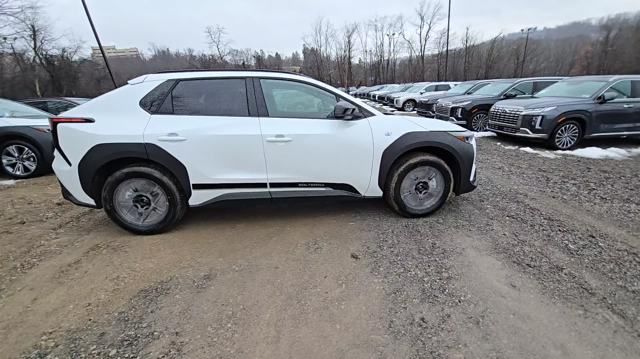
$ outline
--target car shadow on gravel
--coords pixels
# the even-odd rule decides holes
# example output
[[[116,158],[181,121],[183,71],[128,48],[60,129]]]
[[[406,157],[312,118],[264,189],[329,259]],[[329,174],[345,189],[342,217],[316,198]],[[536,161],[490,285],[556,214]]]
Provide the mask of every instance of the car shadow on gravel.
[[[197,222],[208,223],[213,220],[228,221],[243,221],[280,219],[311,218],[321,216],[339,216],[365,212],[370,213],[382,213],[390,216],[394,215],[386,206],[382,199],[371,199],[340,197],[332,197],[328,198],[320,197],[304,198],[272,199],[224,201],[202,207],[191,208],[180,226],[187,226]]]

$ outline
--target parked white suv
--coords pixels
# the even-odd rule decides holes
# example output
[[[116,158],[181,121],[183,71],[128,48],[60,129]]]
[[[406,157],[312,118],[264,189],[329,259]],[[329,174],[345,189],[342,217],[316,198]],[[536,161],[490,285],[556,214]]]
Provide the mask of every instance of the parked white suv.
[[[396,109],[405,111],[406,112],[411,112],[415,111],[418,99],[425,95],[430,95],[439,93],[443,93],[447,91],[458,84],[457,82],[425,82],[421,83],[417,83],[409,90],[403,93],[394,94],[393,99],[393,105]]]
[[[231,71],[197,72],[190,71],[146,75],[132,80],[126,85],[51,119],[55,150],[54,170],[61,183],[63,196],[75,204],[104,209],[111,219],[127,230],[141,234],[159,233],[170,228],[181,219],[187,208],[230,199],[345,195],[363,197],[383,197],[396,212],[409,217],[426,216],[442,206],[452,192],[458,195],[474,190],[476,181],[474,136],[461,127],[442,121],[414,117],[386,116],[358,100],[325,84],[306,77],[287,73],[260,71]]]

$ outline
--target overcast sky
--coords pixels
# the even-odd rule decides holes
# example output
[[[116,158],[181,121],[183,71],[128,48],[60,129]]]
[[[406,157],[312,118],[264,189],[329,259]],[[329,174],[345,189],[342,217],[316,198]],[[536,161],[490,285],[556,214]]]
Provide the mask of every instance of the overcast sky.
[[[319,17],[324,17],[340,28],[345,22],[360,21],[379,16],[401,14],[411,16],[419,0],[87,0],[103,44],[121,47],[136,47],[146,52],[152,44],[178,49],[193,48],[199,50],[207,50],[204,29],[207,25],[219,24],[226,28],[233,47],[263,49],[268,52],[278,51],[286,53],[301,49],[303,35],[309,33],[312,23]],[[501,31],[505,33],[516,31],[526,26],[549,27],[576,20],[603,16],[615,13],[640,10],[640,0],[452,0],[452,31],[462,33],[466,26],[470,26],[483,40]],[[49,20],[58,32],[69,34],[84,40],[87,48],[95,43],[79,0],[44,0]]]

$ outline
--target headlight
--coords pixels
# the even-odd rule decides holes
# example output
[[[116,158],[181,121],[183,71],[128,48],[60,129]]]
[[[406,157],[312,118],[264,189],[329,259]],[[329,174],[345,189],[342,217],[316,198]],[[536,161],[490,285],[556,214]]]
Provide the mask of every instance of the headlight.
[[[530,109],[525,109],[523,113],[521,114],[533,114],[544,113],[550,111],[551,111],[557,108],[557,106],[553,106],[553,107],[540,108]]]
[[[462,132],[448,132],[448,133],[456,138],[461,141],[467,143],[472,143],[475,141],[475,137],[473,132],[469,131],[464,131]]]
[[[472,103],[470,102],[472,101],[467,101],[459,103],[454,103],[454,106],[466,106]]]

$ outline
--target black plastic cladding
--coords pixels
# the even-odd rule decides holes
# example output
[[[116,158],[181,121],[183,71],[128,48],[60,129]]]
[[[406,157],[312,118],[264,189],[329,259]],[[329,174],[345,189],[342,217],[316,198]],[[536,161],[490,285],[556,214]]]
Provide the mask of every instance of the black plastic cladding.
[[[109,143],[107,144],[100,144],[93,147],[87,152],[78,165],[79,176],[82,189],[97,203],[99,203],[100,193],[94,193],[94,182],[99,169],[111,161],[122,159],[132,159],[149,160],[167,168],[178,181],[187,199],[190,198],[192,192],[187,170],[183,164],[165,150],[154,144],[130,143]]]
[[[457,168],[452,168],[454,175],[454,190],[457,195],[472,191],[476,185],[470,182],[471,172],[473,165],[474,154],[472,145],[461,141],[447,133],[443,132],[432,132],[422,131],[420,132],[411,132],[403,135],[386,148],[382,155],[380,167],[378,181],[379,188],[384,191],[384,187],[389,173],[396,160],[408,153],[423,148],[435,148],[446,152],[452,156],[455,160]]]

